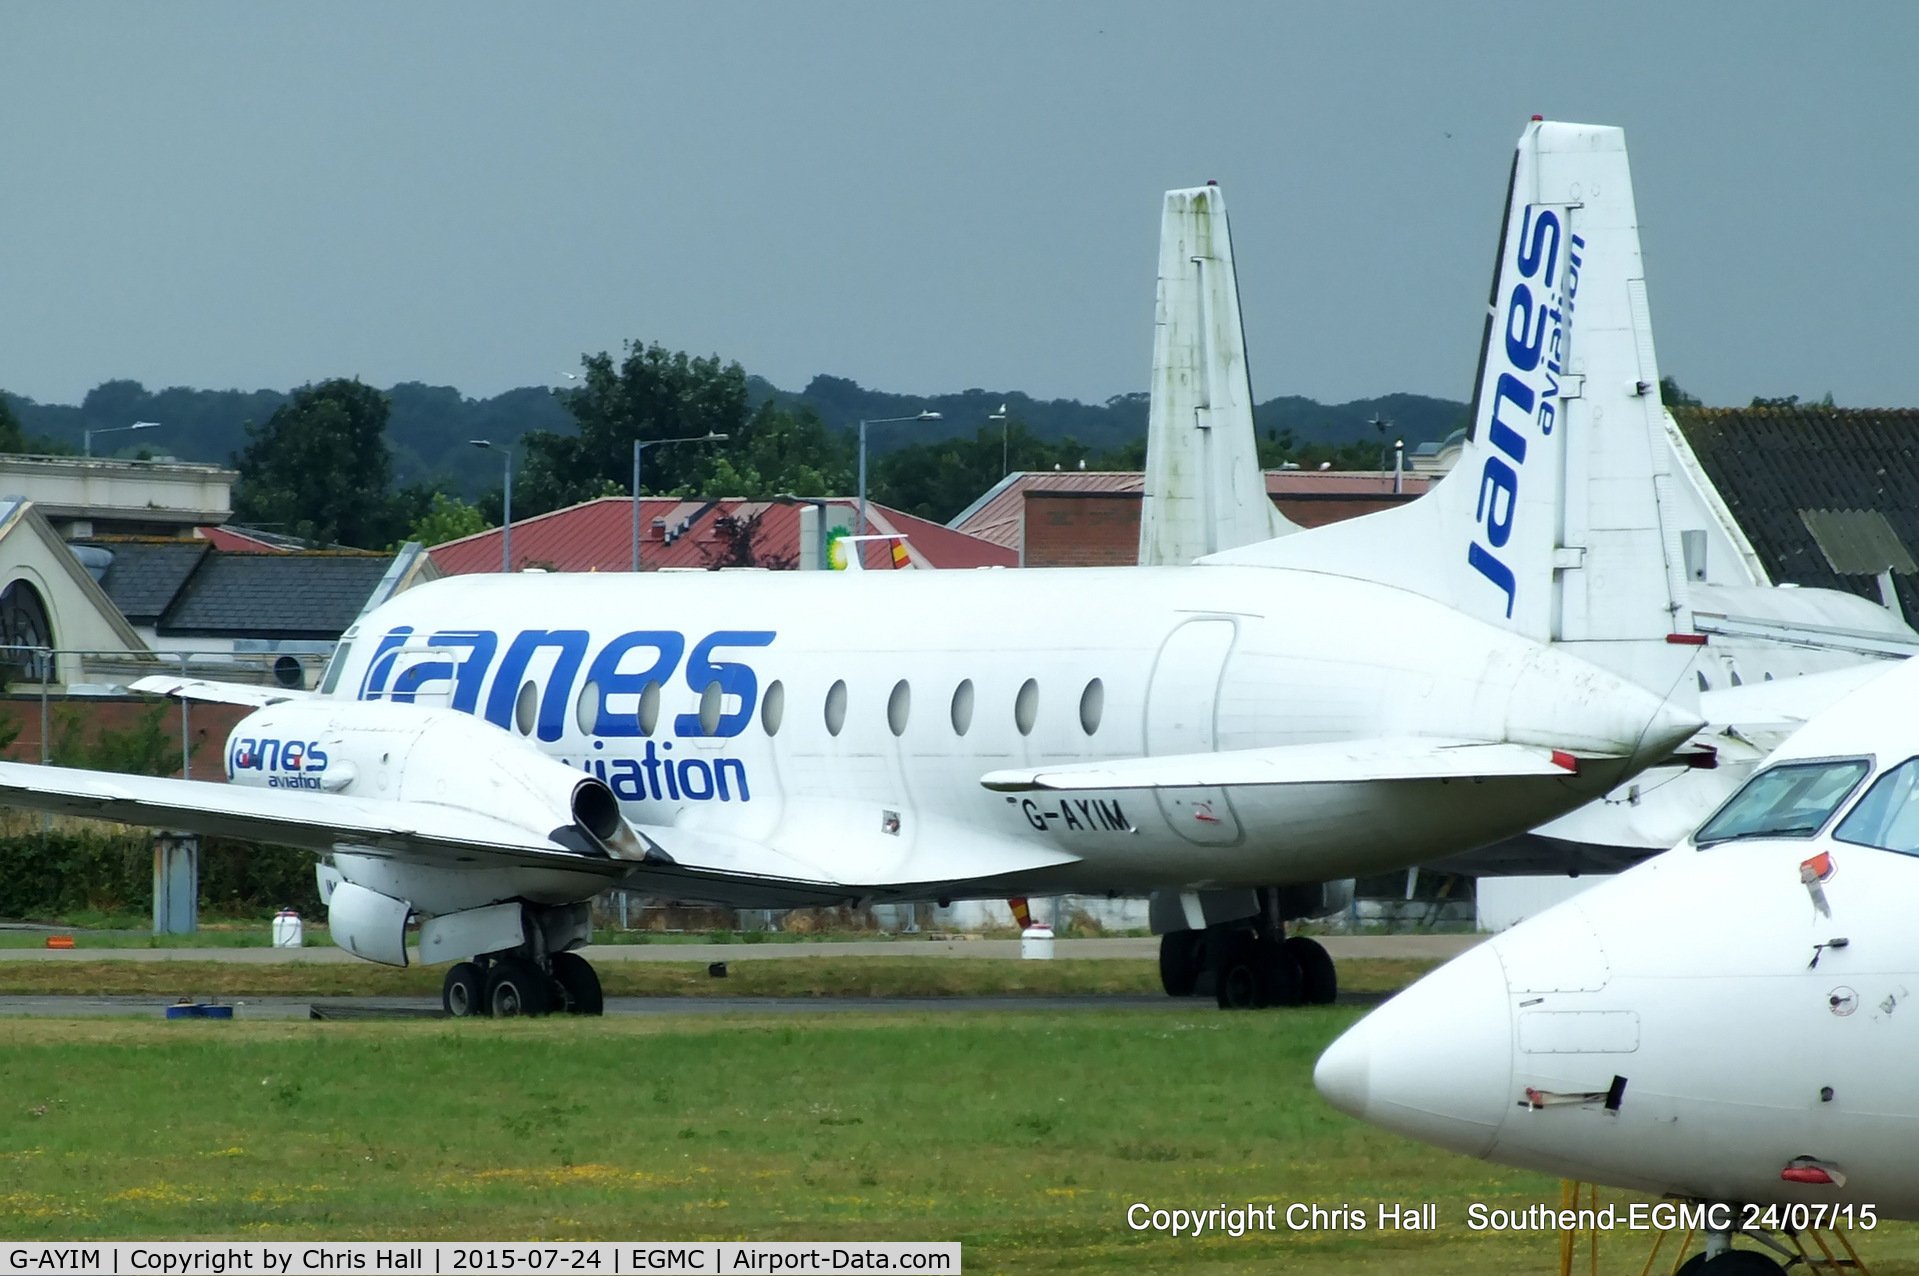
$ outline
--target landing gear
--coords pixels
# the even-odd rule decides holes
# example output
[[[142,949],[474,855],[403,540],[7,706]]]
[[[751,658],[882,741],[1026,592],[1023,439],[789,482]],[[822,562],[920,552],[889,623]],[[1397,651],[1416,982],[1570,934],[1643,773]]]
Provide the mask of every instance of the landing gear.
[[[457,963],[446,972],[441,1002],[449,1017],[520,1017],[562,1012],[573,1015],[596,1016],[604,1014],[604,1001],[598,976],[591,964],[574,952],[563,952],[549,958],[550,972],[528,957],[500,956]]]
[[[1241,929],[1231,931],[1217,947],[1220,958],[1215,973],[1216,1002],[1221,1009],[1245,1009],[1298,1005],[1302,998],[1302,974],[1297,960],[1288,945],[1276,937]]]
[[[491,1015],[496,1018],[545,1015],[552,1010],[555,999],[552,978],[535,963],[525,958],[511,957],[496,961],[488,973],[486,984],[486,1004]]]
[[[1782,1276],[1786,1268],[1770,1257],[1752,1249],[1729,1249],[1711,1257],[1699,1252],[1686,1260],[1677,1270],[1676,1276]]]
[[[472,962],[458,962],[448,970],[443,986],[443,1008],[450,1017],[469,1017],[488,1013],[484,1002],[485,978],[480,967]]]
[[[1303,936],[1286,937],[1282,916],[1318,915],[1298,899],[1281,897],[1287,892],[1267,888],[1257,892],[1258,913],[1201,928],[1166,929],[1161,936],[1159,963],[1162,986],[1169,996],[1213,995],[1221,1009],[1330,1004],[1337,999],[1337,975],[1331,957],[1319,943]]]
[[[604,1012],[604,1001],[599,979],[592,965],[576,953],[568,951],[556,954],[551,959],[553,980],[562,994],[563,1010],[569,1014],[588,1016],[601,1016]]]
[[[1181,930],[1169,932],[1162,936],[1159,957],[1159,971],[1163,989],[1168,996],[1187,997],[1195,995],[1199,977],[1203,967],[1204,931]]]
[[[1305,936],[1295,936],[1284,939],[1284,946],[1292,956],[1300,972],[1301,982],[1301,999],[1302,1004],[1323,1005],[1335,1003],[1337,996],[1337,973],[1332,959],[1321,944]]]

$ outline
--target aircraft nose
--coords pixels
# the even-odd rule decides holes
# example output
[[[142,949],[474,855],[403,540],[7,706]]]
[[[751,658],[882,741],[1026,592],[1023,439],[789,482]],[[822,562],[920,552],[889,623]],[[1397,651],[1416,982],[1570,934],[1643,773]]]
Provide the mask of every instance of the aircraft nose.
[[[1472,1156],[1484,1156],[1489,1150],[1511,1105],[1512,1033],[1508,987],[1499,958],[1490,946],[1483,943],[1429,975],[1372,1012],[1334,1042],[1319,1058],[1313,1080],[1328,1103],[1351,1116],[1406,1136]]]

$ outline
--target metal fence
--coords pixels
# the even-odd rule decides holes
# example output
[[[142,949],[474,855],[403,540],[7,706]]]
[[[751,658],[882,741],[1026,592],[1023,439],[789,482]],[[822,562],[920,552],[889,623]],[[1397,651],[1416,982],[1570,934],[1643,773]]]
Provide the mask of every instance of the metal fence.
[[[11,693],[34,687],[39,696],[41,763],[50,762],[49,705],[55,693],[66,699],[136,695],[128,685],[142,677],[167,674],[247,685],[303,690],[317,687],[331,651],[158,650],[154,651],[98,650],[0,644],[0,675]],[[181,697],[182,777],[190,778],[192,701]]]

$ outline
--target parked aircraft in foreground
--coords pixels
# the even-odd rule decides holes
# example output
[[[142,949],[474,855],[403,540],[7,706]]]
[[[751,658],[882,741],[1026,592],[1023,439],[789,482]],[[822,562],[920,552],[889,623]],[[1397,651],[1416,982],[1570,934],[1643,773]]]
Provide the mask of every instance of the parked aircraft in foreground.
[[[1741,1224],[1871,1226],[1870,1217],[1919,1218],[1919,1078],[1910,1063],[1919,1052],[1919,942],[1909,912],[1919,881],[1919,664],[1910,661],[1821,714],[1794,736],[1686,843],[1502,933],[1437,970],[1367,1016],[1325,1051],[1315,1082],[1333,1106],[1372,1123],[1460,1153],[1571,1178],[1726,1205],[1708,1251],[1718,1254]],[[1697,1268],[1708,1276],[1768,1270],[1761,1255],[1744,1252]]]
[[[1661,694],[1554,645],[1548,617],[1580,604],[1564,583],[1585,561],[1561,537],[1605,493],[1654,484],[1646,448],[1626,448],[1603,473],[1562,481],[1568,436],[1645,428],[1644,390],[1610,374],[1633,349],[1619,334],[1637,271],[1637,235],[1612,204],[1589,220],[1569,193],[1617,131],[1533,126],[1522,140],[1499,262],[1502,338],[1487,343],[1477,429],[1452,496],[1422,528],[1431,576],[1409,583],[1360,560],[1344,571],[1220,555],[1197,567],[997,571],[467,577],[428,584],[384,603],[345,635],[315,696],[146,679],[144,687],[263,704],[227,741],[227,786],[0,763],[0,796],[16,805],[283,842],[328,856],[330,925],[337,942],[369,960],[406,964],[408,922],[418,919],[421,961],[453,960],[444,995],[454,1013],[598,1007],[598,980],[574,951],[589,937],[588,899],[608,886],[751,907],[1147,890],[1182,922],[1161,945],[1168,991],[1190,991],[1203,973],[1225,1006],[1331,1000],[1337,979],[1325,951],[1283,924],[1325,910],[1342,879],[1427,861],[1516,834],[1588,802],[1671,755],[1701,720],[1663,697],[1700,659],[1682,614],[1663,605],[1674,571],[1657,534],[1604,543],[1604,581],[1654,579],[1641,604],[1586,617],[1613,641],[1656,652]]]

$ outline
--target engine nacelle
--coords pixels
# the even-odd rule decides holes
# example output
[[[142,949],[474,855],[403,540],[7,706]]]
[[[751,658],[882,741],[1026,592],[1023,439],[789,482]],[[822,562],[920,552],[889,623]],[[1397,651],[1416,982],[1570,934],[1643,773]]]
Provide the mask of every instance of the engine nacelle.
[[[513,734],[460,711],[386,702],[316,699],[285,702],[264,708],[241,720],[227,738],[225,765],[230,782],[249,786],[338,793],[363,799],[431,803],[481,813],[545,837],[555,836],[582,852],[642,859],[646,849],[626,824],[613,793],[604,782],[545,755]]]

